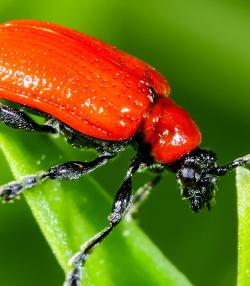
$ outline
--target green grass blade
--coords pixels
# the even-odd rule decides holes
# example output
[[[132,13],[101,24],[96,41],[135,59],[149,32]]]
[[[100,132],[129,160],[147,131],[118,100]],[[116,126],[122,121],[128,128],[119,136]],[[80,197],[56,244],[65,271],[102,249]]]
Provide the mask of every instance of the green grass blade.
[[[42,231],[59,263],[65,272],[69,272],[68,260],[74,252],[78,251],[80,245],[107,224],[107,216],[113,201],[89,175],[77,181],[66,181],[55,182],[49,181],[25,192],[25,197]],[[191,286],[191,284],[183,274],[174,267],[134,222],[121,224],[91,255],[86,265],[83,285],[108,286],[142,285],[147,286],[158,285],[171,286]],[[66,151],[54,137],[52,141],[47,135],[31,134],[26,134],[9,128],[1,127],[0,140],[0,146],[16,179],[24,175],[35,173],[40,170],[45,170],[50,166],[72,159],[70,150]],[[83,159],[83,153],[79,153],[78,161]]]
[[[250,171],[247,169],[240,166],[237,170],[237,183],[238,205],[238,286],[250,286]]]

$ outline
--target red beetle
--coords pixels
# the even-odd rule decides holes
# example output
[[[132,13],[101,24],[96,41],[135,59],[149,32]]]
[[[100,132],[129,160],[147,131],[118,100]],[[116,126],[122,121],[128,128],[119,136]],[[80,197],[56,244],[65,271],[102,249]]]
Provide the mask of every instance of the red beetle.
[[[46,22],[24,20],[10,22],[0,25],[0,98],[5,100],[0,105],[0,120],[11,127],[28,131],[59,133],[65,136],[66,140],[77,147],[94,147],[98,152],[98,157],[90,162],[73,161],[54,166],[45,172],[25,177],[22,182],[10,183],[1,187],[0,196],[3,200],[10,201],[25,189],[30,188],[47,179],[76,179],[92,171],[120,153],[128,144],[132,144],[137,152],[120,188],[115,197],[108,226],[88,241],[87,246],[71,259],[75,266],[66,281],[67,286],[80,285],[82,265],[93,247],[105,238],[120,221],[132,206],[138,205],[148,192],[159,180],[164,170],[168,169],[176,173],[183,197],[189,200],[193,211],[197,212],[203,207],[210,209],[214,196],[217,177],[238,166],[250,162],[250,154],[224,166],[218,166],[214,152],[198,149],[202,137],[198,128],[186,111],[169,99],[170,87],[164,77],[152,67],[140,60],[94,38],[67,28]],[[141,166],[145,166],[157,174],[155,178],[132,197],[132,176]],[[37,124],[25,112],[25,108],[41,114],[47,119],[44,125]],[[18,103],[24,111],[12,108],[10,102]]]

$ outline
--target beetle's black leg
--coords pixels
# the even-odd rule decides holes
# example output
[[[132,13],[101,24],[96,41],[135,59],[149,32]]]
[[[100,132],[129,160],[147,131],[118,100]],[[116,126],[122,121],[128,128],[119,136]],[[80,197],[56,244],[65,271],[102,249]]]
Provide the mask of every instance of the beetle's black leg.
[[[250,162],[250,154],[247,155],[241,158],[239,158],[230,163],[229,163],[224,166],[219,166],[215,168],[211,169],[213,170],[208,171],[208,173],[214,174],[218,176],[222,176],[226,174],[229,171],[245,164],[249,164]]]
[[[28,131],[35,131],[44,132],[55,133],[56,131],[55,129],[50,126],[44,125],[40,125],[38,124],[34,121],[27,115],[23,112],[12,108],[8,106],[1,103],[0,104],[0,121],[5,124],[13,128]]]
[[[132,204],[126,216],[126,219],[130,220],[131,217],[137,212],[139,208],[149,196],[152,190],[160,181],[162,177],[162,175],[160,174],[158,175],[148,182],[146,183],[136,191],[134,196],[133,199]]]
[[[90,162],[71,161],[57,165],[52,167],[46,172],[42,172],[39,174],[28,176],[22,178],[21,182],[12,182],[7,184],[0,187],[0,197],[5,201],[9,201],[13,199],[21,193],[25,189],[29,189],[33,187],[39,183],[44,181],[48,179],[56,180],[65,179],[72,180],[77,179],[86,174],[103,165],[108,162],[108,160],[114,157],[114,155],[107,154],[103,154],[94,160]]]
[[[108,218],[109,223],[107,227],[106,227],[85,243],[81,246],[81,251],[75,254],[70,261],[70,263],[75,265],[74,269],[70,272],[65,282],[65,286],[81,286],[82,267],[86,260],[89,254],[93,249],[96,246],[114,229],[116,225],[118,225],[129,209],[131,205],[132,201],[132,177],[137,170],[140,166],[141,162],[139,155],[138,157],[134,158],[123,182],[120,188],[116,194],[114,200],[112,211]]]

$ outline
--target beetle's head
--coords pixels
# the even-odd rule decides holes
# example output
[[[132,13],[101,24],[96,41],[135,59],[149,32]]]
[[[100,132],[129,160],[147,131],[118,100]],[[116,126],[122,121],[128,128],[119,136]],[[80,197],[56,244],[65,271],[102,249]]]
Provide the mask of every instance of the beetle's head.
[[[209,209],[211,208],[213,200],[215,193],[215,189],[216,185],[217,175],[209,172],[217,167],[217,161],[215,153],[211,151],[196,149],[196,150],[185,156],[180,160],[179,167],[176,173],[179,184],[180,184],[183,198],[188,199],[191,205],[191,209],[195,212],[198,212],[201,208],[206,207]]]
[[[211,151],[203,150],[198,148],[190,153],[184,156],[178,161],[171,166],[176,173],[178,181],[181,187],[182,195],[184,199],[188,199],[191,205],[191,209],[195,212],[197,212],[204,207],[211,209],[215,194],[216,185],[217,177],[225,175],[229,171],[237,167],[250,162],[250,154],[247,155],[223,166],[218,166],[216,157],[215,153]]]

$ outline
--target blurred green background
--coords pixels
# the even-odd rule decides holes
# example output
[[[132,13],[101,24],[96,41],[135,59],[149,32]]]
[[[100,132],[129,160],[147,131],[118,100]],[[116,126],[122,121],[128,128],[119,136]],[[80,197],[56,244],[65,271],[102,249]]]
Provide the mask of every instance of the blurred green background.
[[[219,159],[223,163],[250,152],[250,124],[249,120],[250,94],[250,5],[248,1],[218,0],[203,1],[135,0],[119,1],[112,0],[78,1],[52,0],[34,1],[0,0],[1,22],[13,19],[37,19],[55,22],[93,35],[147,61],[163,73],[168,79],[172,87],[172,98],[179,104],[186,108],[200,126],[203,134],[203,147],[211,148],[218,153]],[[236,254],[237,234],[236,200],[234,174],[225,177],[218,183],[217,203],[211,212],[205,210],[199,215],[192,214],[187,204],[180,199],[180,193],[173,174],[167,174],[142,208],[138,217],[139,224],[172,262],[197,286],[218,285],[235,286],[236,280],[237,252]],[[13,286],[61,285],[63,274],[41,234],[23,198],[14,204],[0,205],[0,243],[1,247],[0,266],[0,285]],[[95,172],[94,176],[112,195],[118,187],[129,161],[130,149],[115,161]],[[0,155],[1,183],[6,182],[11,178],[4,160]],[[139,174],[134,181],[137,186],[148,178],[146,174]]]

